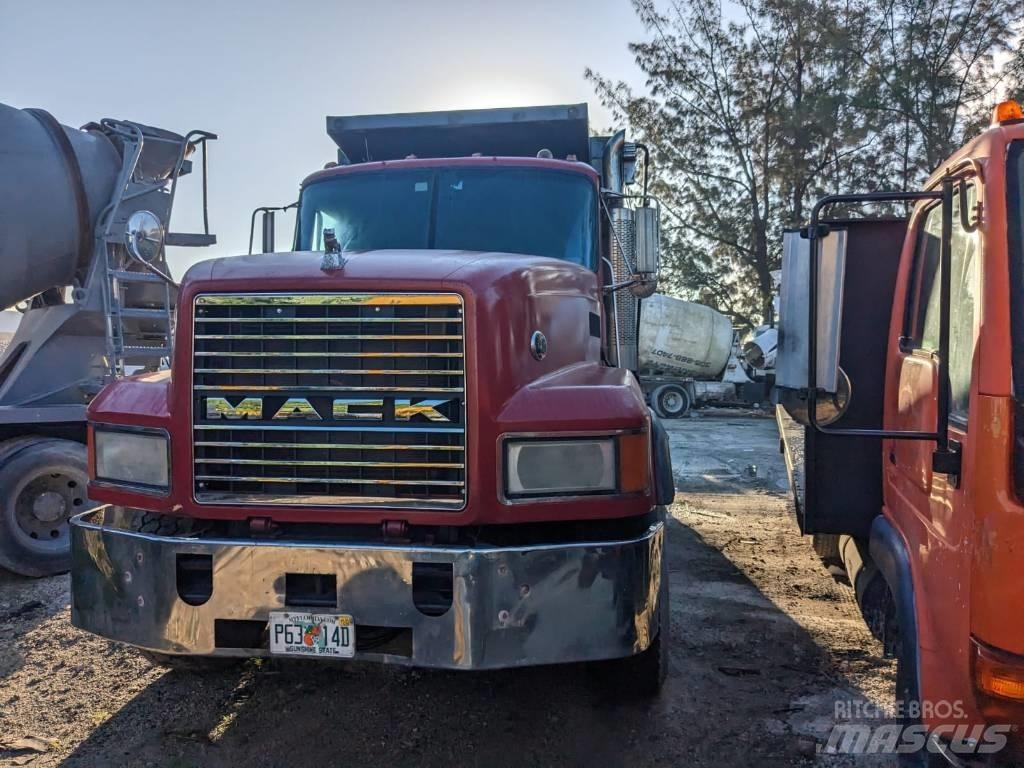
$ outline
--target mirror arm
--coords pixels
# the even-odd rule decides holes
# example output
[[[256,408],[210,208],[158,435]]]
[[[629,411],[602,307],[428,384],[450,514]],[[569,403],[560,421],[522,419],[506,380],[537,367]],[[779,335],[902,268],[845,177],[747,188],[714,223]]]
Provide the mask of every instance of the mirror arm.
[[[829,428],[819,423],[816,412],[817,394],[817,329],[818,257],[822,211],[829,206],[839,203],[917,202],[927,200],[936,200],[949,205],[949,216],[943,227],[945,235],[947,222],[951,231],[952,179],[948,186],[944,183],[942,191],[874,193],[854,195],[835,195],[824,197],[816,203],[812,210],[807,236],[810,241],[809,255],[808,316],[808,419],[810,428],[825,434],[907,440],[930,440],[938,442],[944,449],[949,445],[945,425],[933,432],[902,431],[879,429],[843,429]],[[948,360],[945,366],[947,380],[945,388],[940,384],[940,401],[944,391],[947,395],[944,407],[940,405],[939,412],[948,414]],[[944,358],[948,358],[948,291],[947,304],[943,310],[945,317],[947,333]],[[950,239],[945,238],[944,247],[951,251]],[[949,279],[948,265],[943,274]],[[940,362],[940,379],[943,367]],[[946,251],[942,251],[946,257],[950,254]],[[940,327],[940,348],[942,343]]]
[[[618,304],[616,291],[611,291],[612,303],[612,325],[615,329],[615,359],[617,364],[621,359],[621,344],[618,331]],[[606,257],[602,257],[602,262],[607,266],[609,275],[613,275],[614,271],[614,267],[610,259]]]
[[[635,278],[628,281],[620,283],[606,285],[602,287],[603,292],[608,293],[613,293],[642,283],[643,281],[639,278]]]
[[[261,206],[254,209],[251,215],[250,222],[250,230],[249,237],[248,254],[252,255],[253,251],[255,224],[256,217],[258,213],[264,213],[264,215],[287,211],[298,206],[298,200],[292,203],[282,206]]]

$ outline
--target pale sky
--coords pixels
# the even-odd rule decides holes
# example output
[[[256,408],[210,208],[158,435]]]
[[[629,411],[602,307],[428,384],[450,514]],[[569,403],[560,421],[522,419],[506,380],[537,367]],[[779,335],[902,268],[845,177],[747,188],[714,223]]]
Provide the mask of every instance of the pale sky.
[[[582,74],[587,65],[608,76],[643,85],[626,43],[643,38],[643,30],[628,0],[516,0],[512,3],[460,0],[336,0],[216,2],[209,0],[64,0],[60,2],[0,0],[0,101],[17,107],[43,107],[64,124],[76,126],[105,117],[130,119],[182,133],[198,127],[219,134],[210,154],[210,220],[219,241],[215,248],[171,250],[171,269],[178,277],[192,260],[247,251],[249,217],[254,206],[293,202],[301,179],[335,157],[335,146],[325,131],[325,116],[501,106],[589,102],[592,125],[604,129],[612,124]],[[197,175],[183,179],[172,222],[173,231],[201,231]],[[278,219],[277,248],[289,246],[293,223]]]

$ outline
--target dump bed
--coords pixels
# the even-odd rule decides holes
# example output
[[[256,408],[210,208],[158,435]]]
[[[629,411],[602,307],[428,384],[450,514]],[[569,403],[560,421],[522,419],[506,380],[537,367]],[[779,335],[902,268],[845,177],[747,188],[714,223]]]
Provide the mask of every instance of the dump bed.
[[[339,148],[339,162],[343,164],[401,159],[413,155],[417,157],[463,157],[478,154],[486,156],[536,156],[541,149],[549,149],[555,158],[564,159],[574,155],[581,162],[591,162],[587,104],[565,105],[349,116],[327,116],[327,131]]]

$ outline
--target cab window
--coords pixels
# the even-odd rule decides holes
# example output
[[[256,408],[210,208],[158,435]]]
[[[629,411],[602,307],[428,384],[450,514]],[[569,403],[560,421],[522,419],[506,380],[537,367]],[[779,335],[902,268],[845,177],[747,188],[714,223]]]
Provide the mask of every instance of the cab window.
[[[978,278],[978,234],[964,230],[960,215],[960,198],[958,194],[954,198],[951,261],[950,329],[950,355],[949,366],[951,389],[950,415],[964,422],[967,418],[972,364],[976,334]],[[935,354],[939,348],[940,306],[940,249],[942,225],[942,206],[936,204],[927,210],[918,238],[911,285],[911,297],[904,343],[914,350]],[[971,184],[967,191],[968,207],[972,209],[976,200],[976,188]]]

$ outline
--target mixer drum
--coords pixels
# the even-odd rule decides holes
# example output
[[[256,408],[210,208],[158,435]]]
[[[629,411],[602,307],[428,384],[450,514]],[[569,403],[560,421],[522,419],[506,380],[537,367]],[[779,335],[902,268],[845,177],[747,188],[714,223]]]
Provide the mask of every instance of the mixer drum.
[[[71,285],[77,269],[87,266],[94,246],[93,228],[103,207],[109,202],[122,163],[118,152],[108,139],[98,132],[83,131],[59,125],[48,114],[23,110],[0,104],[0,275],[0,310],[56,286]]]
[[[709,307],[656,293],[642,302],[639,332],[639,361],[641,370],[660,371],[678,376],[708,379],[717,378],[725,368],[732,348],[733,330],[730,319]]]

